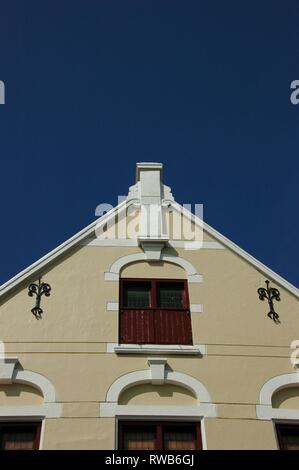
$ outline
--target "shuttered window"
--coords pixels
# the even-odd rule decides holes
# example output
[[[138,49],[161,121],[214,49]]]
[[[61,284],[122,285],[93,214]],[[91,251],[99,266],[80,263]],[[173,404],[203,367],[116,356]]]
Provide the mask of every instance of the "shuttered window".
[[[192,345],[192,333],[187,284],[186,280],[142,279],[122,279],[120,285],[120,297],[119,342],[126,344],[171,344]]]
[[[129,308],[149,308],[151,305],[151,284],[147,282],[141,282],[139,283],[126,283],[124,291],[124,307]]]
[[[168,422],[148,422],[144,421],[140,422],[119,422],[119,444],[118,446],[120,450],[198,450],[202,449],[202,445],[200,423]]]
[[[180,283],[158,283],[157,286],[158,287],[157,292],[158,295],[157,299],[158,307],[163,308],[169,308],[180,309],[184,308],[184,285]]]
[[[17,423],[0,423],[0,446],[1,450],[39,450],[40,430],[40,423]]]

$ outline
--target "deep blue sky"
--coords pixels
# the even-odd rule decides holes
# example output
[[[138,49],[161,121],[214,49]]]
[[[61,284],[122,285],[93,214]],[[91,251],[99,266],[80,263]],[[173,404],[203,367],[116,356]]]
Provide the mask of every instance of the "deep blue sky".
[[[176,199],[182,203],[204,203],[204,219],[215,228],[291,282],[299,286],[298,257],[298,233],[299,107],[290,103],[290,82],[299,78],[299,0],[203,1],[147,0],[0,0],[0,79],[6,83],[6,104],[0,107],[1,207],[0,282],[4,282],[92,221],[97,204],[103,202],[116,203],[118,194],[123,195],[134,181],[136,161],[162,161],[165,165],[165,183],[171,186]]]

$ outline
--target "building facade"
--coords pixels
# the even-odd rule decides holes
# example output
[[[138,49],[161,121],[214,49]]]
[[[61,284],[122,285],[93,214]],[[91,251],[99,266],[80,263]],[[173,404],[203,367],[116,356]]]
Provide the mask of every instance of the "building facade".
[[[290,357],[299,333],[298,290],[176,202],[169,187],[163,185],[162,164],[139,163],[136,170],[136,184],[130,188],[126,199],[93,223],[1,287],[0,326],[3,349],[0,361],[0,446],[5,449],[210,449],[260,449],[299,448],[299,375],[294,361]],[[185,223],[190,236],[181,230]]]

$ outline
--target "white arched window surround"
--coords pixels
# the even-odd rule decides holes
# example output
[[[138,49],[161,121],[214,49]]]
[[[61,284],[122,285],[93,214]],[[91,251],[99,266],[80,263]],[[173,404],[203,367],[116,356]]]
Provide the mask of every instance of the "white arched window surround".
[[[159,380],[159,384],[171,384],[180,386],[187,389],[193,393],[200,404],[193,406],[164,406],[150,405],[146,406],[132,405],[118,405],[120,395],[129,388],[139,385],[149,383],[155,383],[153,380],[153,370],[151,369],[137,371],[126,374],[116,379],[107,392],[106,401],[100,404],[100,416],[104,417],[127,416],[136,417],[140,416],[145,417],[191,417],[195,418],[212,417],[217,417],[216,405],[212,401],[209,393],[205,386],[198,380],[186,374],[169,370],[163,370],[162,374]]]
[[[0,384],[7,385],[17,383],[29,385],[39,390],[43,396],[44,402],[40,405],[1,406],[0,407],[0,417],[12,418],[16,417],[21,419],[27,417],[49,417],[53,418],[60,417],[62,412],[62,407],[61,403],[57,403],[56,391],[54,386],[47,378],[40,374],[29,370],[24,370],[17,367],[18,358],[14,357],[7,357],[0,360]]]
[[[299,386],[299,376],[298,371],[294,373],[280,375],[270,379],[264,384],[260,392],[259,403],[256,407],[256,411],[258,419],[269,420],[274,419],[295,420],[299,420],[299,410],[295,409],[272,408],[272,398],[275,393],[282,389],[287,388],[294,386]]]
[[[123,268],[127,265],[136,262],[145,261],[149,261],[145,253],[136,253],[124,256],[116,260],[111,266],[109,272],[105,272],[105,281],[118,281],[120,277],[120,273]],[[161,258],[158,260],[170,263],[175,264],[181,267],[185,270],[187,274],[187,278],[190,283],[200,283],[204,281],[202,275],[198,274],[194,266],[188,261],[180,257],[173,255],[161,253]]]

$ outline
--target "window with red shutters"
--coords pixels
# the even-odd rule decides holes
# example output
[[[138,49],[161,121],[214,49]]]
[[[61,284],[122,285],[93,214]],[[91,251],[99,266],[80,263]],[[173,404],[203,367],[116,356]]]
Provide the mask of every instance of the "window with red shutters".
[[[13,422],[9,423],[0,423],[0,450],[38,450],[39,448],[40,435],[41,423],[23,422]]]
[[[121,450],[180,450],[202,450],[202,444],[200,423],[173,422],[131,421],[119,421],[119,439],[118,448]]]
[[[170,344],[193,345],[192,338],[191,318],[189,306],[189,300],[186,280],[142,279],[122,279],[120,285],[120,297],[119,342],[125,344]]]

